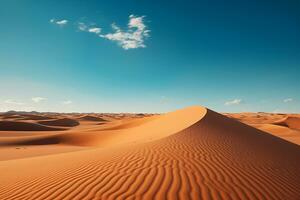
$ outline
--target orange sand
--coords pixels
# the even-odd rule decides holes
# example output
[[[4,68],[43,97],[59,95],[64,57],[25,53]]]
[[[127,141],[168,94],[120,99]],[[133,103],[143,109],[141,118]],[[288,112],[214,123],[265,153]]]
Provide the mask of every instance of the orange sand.
[[[0,199],[130,199],[258,199],[300,199],[300,147],[287,141],[202,107],[191,107],[162,115],[148,116],[110,116],[101,124],[94,118],[103,118],[96,115],[89,119],[70,115],[62,117],[79,121],[80,125],[72,127],[71,126],[59,131],[0,131]],[[4,121],[10,120],[14,122],[33,123],[35,122],[17,118],[2,119]],[[33,117],[38,120],[50,120]],[[45,127],[54,128],[53,124],[50,125]]]
[[[236,113],[232,114],[226,113],[227,116],[235,119],[242,122],[259,129],[286,140],[296,144],[300,145],[300,115],[298,114],[286,114],[264,113]]]

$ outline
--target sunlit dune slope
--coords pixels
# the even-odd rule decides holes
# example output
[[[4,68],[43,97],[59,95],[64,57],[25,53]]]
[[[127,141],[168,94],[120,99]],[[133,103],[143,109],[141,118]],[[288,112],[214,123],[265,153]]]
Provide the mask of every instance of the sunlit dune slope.
[[[289,116],[287,117],[282,120],[280,120],[274,123],[274,124],[288,127],[293,129],[297,129],[300,130],[300,119],[299,117],[295,117]]]
[[[199,107],[191,107],[186,109],[180,110],[159,116],[160,117],[154,116],[143,119],[138,119],[129,123],[125,123],[124,125],[113,128],[113,130],[100,128],[84,130],[81,129],[77,130],[71,130],[67,132],[60,132],[53,134],[43,134],[39,136],[10,138],[0,140],[0,144],[5,145],[33,145],[54,144],[58,144],[80,146],[93,146],[102,147],[131,144],[135,144],[139,142],[147,142],[165,137],[178,132],[195,123],[206,114],[206,109]],[[126,125],[130,127],[129,129]]]
[[[300,169],[299,165],[300,155],[300,147],[296,145],[214,112],[201,107],[191,107],[186,109],[163,115],[133,128],[105,131],[85,132],[87,138],[84,142],[84,137],[78,133],[59,134],[55,137],[60,144],[67,145],[87,145],[92,148],[81,151],[61,154],[4,161],[0,162],[1,179],[0,184],[0,199],[226,199],[277,199],[294,200],[300,198]],[[78,141],[71,141],[78,137]]]

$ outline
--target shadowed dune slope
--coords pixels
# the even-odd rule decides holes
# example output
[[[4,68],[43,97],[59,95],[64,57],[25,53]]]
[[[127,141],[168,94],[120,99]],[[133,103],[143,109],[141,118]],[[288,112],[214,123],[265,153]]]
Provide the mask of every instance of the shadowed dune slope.
[[[87,115],[79,118],[78,119],[86,121],[93,121],[102,122],[106,121],[106,120],[100,117],[90,116],[91,115]]]
[[[62,130],[64,129],[50,127],[34,123],[25,122],[15,121],[0,121],[0,131],[51,131]]]
[[[22,116],[18,115],[3,115],[1,116],[0,117],[3,119],[15,119],[24,118]]]
[[[23,119],[30,120],[47,120],[54,119],[52,117],[37,115],[33,115],[28,114],[24,115],[21,115],[25,118]]]
[[[273,135],[296,144],[300,145],[300,116],[297,114],[291,114],[269,113],[264,113],[261,112],[257,113],[224,113],[229,117],[238,120],[243,123],[247,124],[253,127],[269,133]]]
[[[38,123],[43,125],[54,126],[58,126],[73,127],[79,125],[79,122],[76,120],[67,118],[63,118],[63,119],[50,120],[46,121],[39,121]]]
[[[299,117],[295,117],[289,116],[284,119],[274,123],[276,125],[285,126],[293,129],[297,129],[300,130],[300,119]]]
[[[270,133],[275,136],[279,137],[287,141],[300,145],[300,134],[299,130],[289,128],[289,127],[284,126],[280,125],[268,124],[257,124],[252,126],[266,132]]]
[[[169,119],[167,114],[163,120],[155,120],[135,128],[131,131],[122,132],[120,138],[129,138],[137,134],[136,143],[125,143],[129,145],[112,146],[70,153],[0,162],[1,181],[0,186],[0,199],[139,199],[236,199],[277,199],[294,200],[300,198],[300,169],[299,165],[300,155],[300,147],[276,137],[209,110],[202,108],[193,107],[178,113],[173,113]],[[168,124],[169,128],[165,128],[160,131],[159,126],[147,132],[152,125],[162,126]],[[177,126],[182,125],[175,133],[173,126]],[[155,139],[148,141],[151,132]],[[194,117],[183,116],[194,112]]]

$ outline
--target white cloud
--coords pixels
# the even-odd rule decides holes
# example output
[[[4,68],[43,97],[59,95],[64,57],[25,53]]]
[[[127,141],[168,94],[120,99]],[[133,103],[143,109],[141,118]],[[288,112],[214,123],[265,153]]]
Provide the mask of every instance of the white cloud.
[[[13,101],[15,100],[7,99],[9,100],[5,100],[4,103],[8,104],[17,105],[22,105],[26,104],[22,102]]]
[[[92,28],[88,29],[88,32],[95,33],[95,34],[99,34],[101,32],[101,28],[93,27],[95,28]]]
[[[68,22],[69,21],[65,19],[59,20],[51,19],[50,22],[56,24],[60,26],[65,26]]]
[[[286,98],[288,99],[284,99],[283,102],[286,103],[294,101],[293,100],[293,98]]]
[[[79,22],[78,25],[78,29],[81,31],[86,31],[88,27],[85,23],[81,22]]]
[[[47,99],[43,97],[32,97],[31,99],[33,102],[38,103],[45,100]]]
[[[228,106],[233,105],[237,105],[241,103],[243,101],[240,99],[236,99],[229,101],[225,102],[225,105]]]
[[[88,25],[83,22],[79,22],[78,25],[78,29],[81,31],[93,33],[98,34],[96,35],[100,34],[100,33],[102,29],[98,27],[93,27],[94,23],[93,25]]]
[[[62,104],[67,105],[73,104],[72,103],[72,101],[68,100],[64,101],[63,100]]]
[[[112,33],[110,33],[103,35],[99,35],[100,37],[105,38],[109,40],[117,42],[122,48],[126,50],[130,49],[139,48],[145,48],[146,46],[144,43],[145,38],[149,37],[149,34],[150,30],[148,30],[146,25],[144,23],[144,18],[145,16],[138,17],[134,15],[130,15],[129,17],[128,30],[124,31],[114,23],[111,25],[112,29],[116,32]]]
[[[87,24],[83,22],[78,22],[77,26],[79,31],[94,33],[100,37],[103,38],[113,41],[114,41],[121,46],[124,50],[139,48],[145,48],[146,46],[144,43],[145,38],[147,38],[151,35],[149,35],[150,31],[146,25],[145,26],[144,20],[145,16],[140,16],[130,15],[129,17],[129,21],[127,25],[127,30],[123,30],[118,26],[115,23],[111,24],[113,31],[112,33],[102,34],[102,29],[99,27],[95,27],[95,23],[91,23]],[[56,24],[60,26],[64,26],[69,22],[66,19],[60,20],[51,19],[50,22]]]

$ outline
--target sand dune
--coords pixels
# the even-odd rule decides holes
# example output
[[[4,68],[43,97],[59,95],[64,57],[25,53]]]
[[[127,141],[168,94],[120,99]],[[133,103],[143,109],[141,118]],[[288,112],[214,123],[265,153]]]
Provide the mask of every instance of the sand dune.
[[[50,127],[34,123],[27,122],[13,121],[0,121],[0,131],[51,131],[62,130],[64,129]]]
[[[2,119],[15,119],[24,118],[22,116],[18,115],[4,115],[3,114]]]
[[[54,119],[52,117],[37,115],[33,115],[25,114],[27,115],[22,115],[25,120],[47,120]]]
[[[113,128],[113,130],[103,128],[89,129],[86,130],[82,129],[66,132],[62,132],[54,134],[43,134],[39,136],[28,137],[8,138],[5,140],[0,140],[0,144],[5,145],[32,145],[36,144],[40,145],[45,144],[58,144],[80,146],[104,147],[128,144],[135,144],[142,141],[146,142],[162,138],[180,131],[196,122],[202,116],[206,113],[205,109],[199,107],[193,108],[193,107],[182,110],[180,110],[163,115],[158,118],[155,116],[144,119],[142,124],[140,119],[130,123],[131,130],[126,126],[122,128]],[[175,125],[174,123],[178,117],[182,118]],[[141,124],[144,126],[137,126]]]
[[[274,123],[275,125],[279,125],[288,127],[293,129],[297,129],[300,130],[300,118],[298,117],[293,117],[289,116],[287,117],[282,120],[280,120]]]
[[[58,126],[71,127],[79,125],[79,122],[77,120],[66,118],[62,118],[64,119],[59,119],[44,121],[39,121],[38,123],[43,125],[52,126]]]
[[[145,123],[153,120],[157,118],[159,116],[154,116],[156,117],[147,117],[136,119],[123,120],[119,123],[115,124],[111,124],[111,126],[101,129],[103,130],[114,130],[127,129],[139,126]]]
[[[265,131],[274,135],[281,138],[294,143],[300,145],[300,115],[298,114],[294,114],[262,113],[225,113],[226,116],[230,117],[242,122],[259,129],[263,131]]]
[[[106,120],[100,117],[90,116],[91,115],[87,115],[79,118],[78,119],[86,121],[94,121],[101,122],[106,121]]]
[[[288,128],[288,127],[278,125],[270,124],[252,124],[252,126],[264,131],[271,133],[271,134],[284,139],[290,142],[300,145],[300,132],[297,130]]]
[[[137,122],[137,125],[113,130],[103,130],[95,128],[83,129],[76,133],[77,127],[68,131],[46,136],[34,136],[30,138],[44,137],[46,141],[56,138],[59,145],[68,146],[87,146],[84,150],[73,152],[49,155],[4,161],[0,161],[1,176],[0,189],[0,199],[162,199],[289,199],[294,200],[300,198],[300,147],[296,145],[242,123],[201,107],[192,107],[148,119],[145,123]]]

